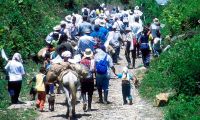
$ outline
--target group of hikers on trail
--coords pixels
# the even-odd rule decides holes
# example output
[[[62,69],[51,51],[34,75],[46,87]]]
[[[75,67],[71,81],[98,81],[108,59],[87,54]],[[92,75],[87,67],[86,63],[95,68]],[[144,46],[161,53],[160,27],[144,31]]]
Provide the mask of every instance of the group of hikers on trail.
[[[104,5],[98,6],[94,9],[90,9],[86,4],[81,10],[81,14],[75,13],[66,16],[64,21],[63,19],[60,24],[53,27],[53,31],[46,36],[45,40],[46,46],[37,55],[43,59],[43,64],[40,69],[39,72],[29,83],[36,82],[35,88],[37,92],[37,99],[36,106],[42,111],[44,111],[44,102],[45,104],[47,94],[54,94],[54,86],[59,86],[60,91],[63,88],[58,85],[62,84],[58,81],[52,83],[47,80],[47,72],[51,69],[54,64],[58,64],[65,62],[72,64],[79,64],[84,65],[87,69],[87,75],[80,78],[80,84],[81,96],[83,103],[83,110],[87,112],[91,110],[93,92],[95,87],[97,88],[99,99],[99,103],[109,104],[108,98],[109,86],[109,81],[111,77],[122,79],[122,88],[123,104],[128,104],[127,97],[130,105],[132,104],[131,85],[131,81],[135,82],[136,78],[134,74],[130,73],[128,69],[136,69],[136,58],[142,57],[144,67],[148,68],[149,66],[151,53],[155,56],[159,56],[161,52],[161,42],[160,23],[157,18],[153,19],[153,23],[145,27],[141,19],[143,14],[137,5],[134,9],[121,9],[118,7],[114,7],[110,10]],[[21,103],[18,99],[22,83],[22,79],[25,74],[21,56],[19,53],[15,53],[12,59],[7,64],[5,68],[8,72],[9,76],[8,89],[11,99],[11,104]],[[120,60],[123,60],[119,53],[125,51],[124,55],[127,61],[127,66],[122,66],[122,73],[116,73],[115,69],[115,65],[120,65]]]

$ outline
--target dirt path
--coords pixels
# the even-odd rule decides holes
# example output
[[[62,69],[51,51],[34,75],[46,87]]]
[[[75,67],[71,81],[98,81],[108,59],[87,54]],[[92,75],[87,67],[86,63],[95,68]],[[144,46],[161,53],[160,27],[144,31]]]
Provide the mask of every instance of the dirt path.
[[[94,91],[92,107],[92,111],[90,112],[83,112],[82,107],[82,103],[80,103],[76,105],[76,109],[77,119],[84,120],[161,120],[163,115],[162,115],[161,111],[157,108],[153,107],[153,105],[149,103],[142,99],[141,98],[138,94],[138,93],[137,89],[133,88],[132,90],[133,98],[133,105],[123,105],[122,95],[121,90],[121,81],[118,79],[111,79],[110,82],[109,91],[109,95],[108,100],[113,103],[107,105],[96,103],[98,100],[98,95],[97,91]],[[51,112],[48,109],[48,103],[45,104],[45,110],[46,112],[39,113],[39,118],[38,116],[37,120],[61,120],[66,119],[65,116],[67,109],[65,103],[64,104],[65,99],[65,95],[63,94],[57,94],[56,97],[55,111]],[[120,61],[121,65],[122,66],[118,66],[120,65],[115,66],[118,73],[122,71],[122,67],[120,67],[123,66],[127,63],[126,62],[125,58],[123,56],[123,60]],[[137,59],[136,62],[136,67],[140,65],[141,63],[141,59]],[[135,72],[135,69],[130,71]]]

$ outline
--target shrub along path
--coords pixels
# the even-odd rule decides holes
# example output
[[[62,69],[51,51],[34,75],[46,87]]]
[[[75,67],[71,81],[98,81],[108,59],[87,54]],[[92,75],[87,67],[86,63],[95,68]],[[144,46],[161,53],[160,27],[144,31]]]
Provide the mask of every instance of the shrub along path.
[[[92,106],[92,111],[88,112],[83,112],[82,107],[82,103],[77,103],[76,108],[77,119],[84,120],[161,120],[163,117],[162,113],[158,108],[154,107],[153,107],[152,103],[150,103],[142,99],[138,94],[138,93],[137,89],[133,88],[132,90],[133,98],[133,105],[123,105],[122,95],[121,90],[121,81],[118,79],[112,79],[110,80],[109,93],[108,100],[113,103],[107,105],[103,104],[96,103],[98,100],[98,95],[97,91],[94,91]],[[37,120],[61,120],[66,119],[66,116],[65,116],[67,109],[65,102],[65,95],[63,94],[57,94],[56,96],[55,111],[51,112],[48,109],[48,102],[46,102],[45,107],[45,112],[39,113],[39,118],[38,116]],[[117,72],[115,73],[119,73],[122,72],[122,67],[126,65],[126,61],[124,57],[123,58],[120,62],[121,64],[115,66]],[[142,60],[137,58],[136,63],[136,67],[140,65]],[[140,69],[134,69],[136,70],[132,70],[130,71],[135,72]],[[123,55],[121,54],[121,56],[125,56]]]

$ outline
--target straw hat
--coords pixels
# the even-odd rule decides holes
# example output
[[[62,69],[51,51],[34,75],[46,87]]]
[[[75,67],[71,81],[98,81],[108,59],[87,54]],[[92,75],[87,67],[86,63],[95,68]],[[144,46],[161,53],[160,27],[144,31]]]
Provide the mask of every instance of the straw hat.
[[[68,22],[72,22],[72,16],[71,15],[67,15],[65,18],[66,21]]]
[[[61,56],[64,57],[70,58],[71,56],[71,52],[69,51],[64,51]]]
[[[105,21],[104,20],[100,20],[99,25],[104,27],[105,25]]]
[[[66,23],[63,19],[60,23],[60,25],[62,25],[66,24]]]
[[[139,10],[139,6],[135,6],[135,10]]]
[[[159,23],[159,19],[158,18],[154,18],[153,21],[156,25],[157,24]]]
[[[54,31],[58,31],[61,30],[61,26],[59,25],[57,25],[54,27],[53,28]]]
[[[105,17],[103,13],[101,13],[100,15],[99,13],[99,18],[103,18],[102,19]]]
[[[84,53],[84,57],[92,57],[93,55],[93,53],[90,48],[86,48]]]
[[[79,63],[81,60],[81,56],[82,55],[79,54],[75,55],[73,59],[69,59],[68,62],[72,63],[76,64],[74,63]]]

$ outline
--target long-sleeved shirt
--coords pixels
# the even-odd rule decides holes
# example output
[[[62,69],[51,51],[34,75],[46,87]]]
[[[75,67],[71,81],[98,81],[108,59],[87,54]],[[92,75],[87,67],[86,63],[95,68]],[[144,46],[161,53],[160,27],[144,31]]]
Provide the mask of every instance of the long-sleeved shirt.
[[[22,75],[26,74],[25,73],[24,68],[21,62],[19,62],[15,60],[10,60],[12,61],[9,61],[5,67],[5,68],[8,72],[9,76],[9,81],[21,81],[22,79]]]
[[[78,51],[79,53],[83,53],[87,47],[88,48],[89,48],[93,51],[94,51],[94,47],[96,44],[96,42],[95,42],[93,37],[87,35],[83,35],[83,36],[79,38],[78,47]]]

